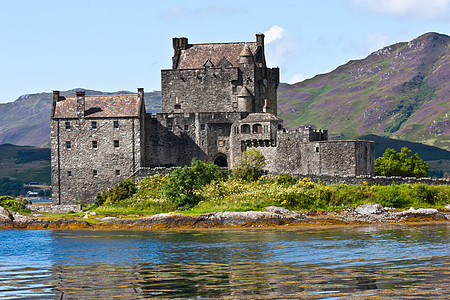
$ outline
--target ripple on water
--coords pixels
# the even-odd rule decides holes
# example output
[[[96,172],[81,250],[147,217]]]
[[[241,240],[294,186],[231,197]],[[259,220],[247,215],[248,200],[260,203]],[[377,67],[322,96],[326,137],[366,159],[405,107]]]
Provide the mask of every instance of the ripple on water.
[[[0,231],[0,238],[11,243],[7,246],[0,244],[0,299],[26,298],[45,299],[61,298],[66,299],[144,298],[171,297],[180,298],[187,297],[212,298],[230,297],[239,298],[280,298],[339,299],[354,297],[366,299],[424,297],[432,299],[450,298],[449,285],[449,225],[408,227],[396,226],[382,226],[358,227],[324,230],[190,231],[155,232],[31,231]],[[24,245],[12,244],[17,240],[23,241]]]

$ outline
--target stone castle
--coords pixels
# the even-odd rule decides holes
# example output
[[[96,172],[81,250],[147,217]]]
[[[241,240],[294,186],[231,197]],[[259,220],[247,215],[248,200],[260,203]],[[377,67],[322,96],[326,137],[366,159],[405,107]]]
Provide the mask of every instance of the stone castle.
[[[77,92],[76,97],[64,97],[54,90],[51,118],[51,136],[53,204],[93,203],[97,192],[135,174],[145,168],[189,165],[193,158],[213,162],[222,167],[232,167],[243,151],[249,148],[257,148],[266,157],[268,171],[304,174],[342,175],[347,176],[374,175],[374,143],[367,141],[328,141],[327,131],[305,128],[289,131],[283,128],[283,121],[277,117],[277,89],[279,82],[279,68],[267,68],[264,53],[264,34],[258,33],[255,42],[200,44],[189,44],[187,38],[173,38],[174,53],[170,70],[161,70],[162,112],[155,115],[145,112],[144,89],[138,88],[138,94],[98,96],[86,96],[84,92]]]

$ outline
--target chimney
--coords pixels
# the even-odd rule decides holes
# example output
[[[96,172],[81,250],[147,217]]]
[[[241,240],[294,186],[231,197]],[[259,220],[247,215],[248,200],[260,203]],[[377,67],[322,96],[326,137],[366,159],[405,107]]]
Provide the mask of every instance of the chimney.
[[[80,119],[84,117],[85,111],[85,91],[77,91],[76,94],[77,101],[76,108],[77,117]]]
[[[186,50],[188,47],[188,38],[184,37],[181,37],[180,40],[180,49],[182,50]]]
[[[177,49],[178,51],[180,47],[180,39],[175,37],[173,39],[173,48],[176,53]]]
[[[260,33],[258,33],[257,32],[256,37],[257,46],[259,46],[263,48],[264,48],[264,36],[265,38],[264,34]]]
[[[55,90],[54,92],[53,90],[53,102],[58,102],[60,97],[60,92]]]
[[[144,101],[144,88],[137,88],[138,92],[138,96],[139,100]]]

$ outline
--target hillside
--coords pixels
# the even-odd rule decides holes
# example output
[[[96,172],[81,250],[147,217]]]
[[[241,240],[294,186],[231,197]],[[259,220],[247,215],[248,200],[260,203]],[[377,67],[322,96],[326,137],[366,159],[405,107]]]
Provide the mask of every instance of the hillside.
[[[52,98],[52,92],[48,93],[42,93],[22,95],[16,101],[4,104],[0,104],[0,124],[2,124],[0,128],[0,144],[8,144],[35,146],[41,147],[49,146],[50,138],[50,118]],[[147,112],[155,113],[160,111],[161,107],[160,99],[161,95],[159,91],[154,91],[149,93],[145,93],[145,99]],[[85,90],[87,95],[105,95],[127,93],[132,93],[127,91],[121,91],[109,93],[105,92],[90,90]],[[76,91],[85,89],[72,89],[72,90],[60,92],[64,96],[75,96]]]
[[[329,129],[329,137],[346,139],[371,134],[427,144],[450,150],[450,36],[433,33],[427,33],[412,41],[391,45],[373,53],[364,59],[350,62],[329,73],[316,76],[311,79],[291,85],[287,84],[280,84],[278,101],[279,107],[279,116],[285,120],[285,127],[294,128],[300,125],[310,125],[320,128]]]

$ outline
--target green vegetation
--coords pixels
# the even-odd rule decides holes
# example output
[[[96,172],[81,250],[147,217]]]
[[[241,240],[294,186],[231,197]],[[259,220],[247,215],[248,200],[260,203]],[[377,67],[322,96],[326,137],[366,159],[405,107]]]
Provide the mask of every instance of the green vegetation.
[[[100,206],[104,204],[109,206],[109,204],[113,205],[128,198],[132,196],[136,191],[135,183],[130,179],[126,179],[114,187],[110,189],[99,192],[96,197],[95,205]]]
[[[28,204],[28,202],[24,199],[14,199],[13,197],[7,196],[0,196],[0,206],[1,206],[11,211],[24,213],[28,213],[31,211],[30,210],[26,208],[26,204]]]
[[[186,166],[182,168],[174,170],[168,177],[163,186],[164,193],[165,195],[177,209],[188,209],[194,207],[201,199],[198,193],[194,192],[213,181],[221,181],[228,177],[227,171],[221,169],[216,165],[198,160],[194,158],[190,168]]]
[[[253,181],[258,179],[263,174],[263,170],[262,170],[265,165],[265,157],[261,154],[259,150],[253,148],[247,150],[243,152],[239,160],[237,161],[235,166],[232,171],[232,172],[234,178],[249,181]]]
[[[398,154],[394,149],[386,149],[386,150],[382,157],[377,158],[375,162],[375,172],[377,176],[391,176],[414,177],[428,177],[428,164],[423,161],[417,154],[417,153],[411,156],[412,151],[407,148],[408,147],[403,147]]]
[[[450,201],[450,186],[431,186],[423,184],[410,184],[383,186],[371,186],[364,182],[361,186],[351,186],[344,184],[334,185],[316,184],[311,182],[306,178],[298,179],[285,174],[272,178],[263,175],[254,181],[247,181],[230,178],[226,180],[214,180],[190,191],[198,201],[185,213],[194,214],[222,211],[239,211],[262,210],[266,207],[272,205],[284,207],[293,210],[335,210],[353,207],[366,203],[378,203],[382,205],[396,208],[423,207],[442,207]],[[95,210],[100,213],[107,213],[150,214],[177,211],[177,206],[166,195],[164,189],[168,182],[170,176],[158,176],[154,175],[136,183],[136,192],[133,196],[113,204],[106,203]]]

